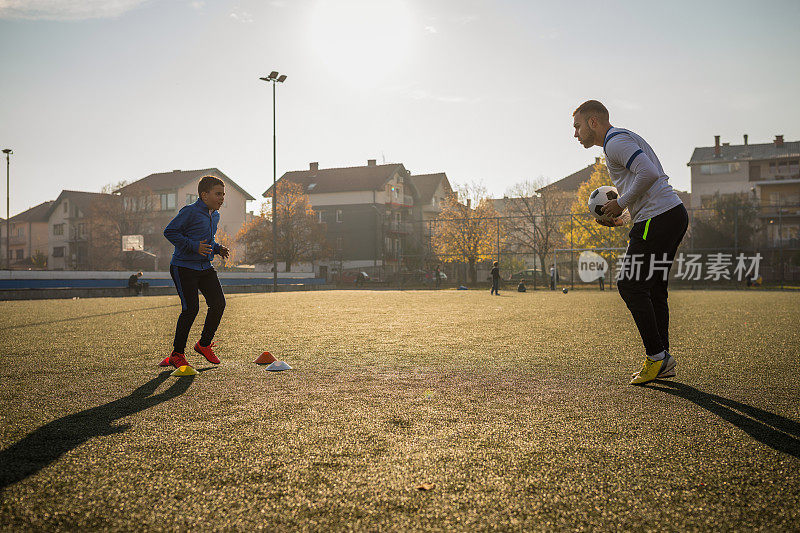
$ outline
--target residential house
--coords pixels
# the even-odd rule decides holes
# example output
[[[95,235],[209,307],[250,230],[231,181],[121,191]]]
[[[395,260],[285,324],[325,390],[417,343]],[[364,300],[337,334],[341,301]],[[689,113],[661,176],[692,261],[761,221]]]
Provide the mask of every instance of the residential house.
[[[194,170],[174,170],[170,172],[154,173],[114,191],[122,197],[124,209],[130,213],[141,213],[141,222],[137,225],[144,238],[144,250],[157,255],[159,269],[167,269],[175,247],[163,235],[164,228],[183,206],[193,203],[198,199],[197,185],[202,177],[208,175],[216,176],[225,183],[225,201],[219,211],[220,221],[216,237],[217,243],[227,238],[235,261],[244,257],[244,246],[234,241],[235,237],[246,221],[246,202],[255,199],[225,174],[216,168]]]
[[[48,213],[53,201],[47,201],[14,216],[9,221],[10,237],[9,241],[11,253],[10,258],[11,268],[30,268],[38,266],[33,263],[32,258],[40,256],[46,258],[48,254]],[[6,260],[6,225],[4,220],[0,228],[0,256],[4,265]]]
[[[412,249],[419,252],[419,267],[426,268],[430,267],[431,238],[433,229],[432,221],[438,217],[446,198],[454,193],[454,192],[445,172],[429,174],[413,175],[408,178],[416,191],[417,197],[412,209],[413,230],[410,234],[413,240],[409,244]]]
[[[366,166],[339,168],[320,169],[317,162],[310,163],[309,169],[284,173],[278,181],[286,180],[301,185],[320,221],[326,224],[326,239],[333,252],[333,257],[324,266],[343,271],[357,269],[362,269],[375,276],[383,276],[396,273],[404,262],[404,254],[411,241],[413,209],[419,197],[408,172],[401,163],[377,165],[376,160],[370,159]],[[271,187],[262,195],[266,198],[271,198],[273,192]]]
[[[800,230],[800,157],[800,141],[785,142],[782,135],[777,135],[772,143],[748,144],[748,135],[743,135],[743,144],[735,145],[725,142],[720,144],[720,136],[715,136],[715,146],[695,148],[688,165],[691,170],[692,196],[692,206],[698,208],[707,207],[716,194],[724,195],[735,194],[752,200],[759,208],[759,215],[767,228],[769,242],[775,245],[798,241]]]
[[[97,201],[113,201],[113,196],[108,194],[77,191],[63,190],[55,201],[51,203],[46,214],[48,227],[48,246],[49,250],[47,266],[49,270],[89,270],[93,268],[91,259],[91,232],[93,203]]]

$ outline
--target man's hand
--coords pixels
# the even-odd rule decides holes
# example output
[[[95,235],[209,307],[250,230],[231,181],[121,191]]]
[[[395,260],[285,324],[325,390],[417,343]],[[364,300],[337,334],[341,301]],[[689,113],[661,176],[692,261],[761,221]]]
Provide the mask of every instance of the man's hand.
[[[205,240],[199,242],[198,252],[202,255],[209,255],[212,251],[212,247],[210,244],[206,244]]]
[[[229,255],[229,249],[223,245],[219,244],[219,255],[223,258],[227,259]]]
[[[624,220],[620,217],[604,217],[600,219],[595,219],[596,223],[608,227],[615,227],[625,225]]]
[[[602,210],[603,214],[612,217],[618,217],[623,213],[623,208],[619,206],[617,199],[613,199],[603,205]]]

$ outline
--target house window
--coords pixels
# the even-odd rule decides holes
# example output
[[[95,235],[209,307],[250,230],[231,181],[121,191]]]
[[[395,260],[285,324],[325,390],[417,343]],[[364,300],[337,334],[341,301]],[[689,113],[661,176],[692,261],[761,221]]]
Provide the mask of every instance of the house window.
[[[53,250],[52,256],[55,257],[64,257],[64,247],[54,247]]]
[[[160,195],[160,210],[164,211],[171,210],[175,210],[176,197],[176,193],[164,193]]]
[[[79,223],[78,226],[78,235],[82,237],[86,236],[86,224],[84,223]]]
[[[722,174],[726,174],[738,171],[740,167],[740,163],[722,163],[718,164],[714,164],[700,165],[700,173],[705,175]]]
[[[63,235],[64,233],[64,224],[62,223],[60,224],[54,224],[53,227],[53,235]]]
[[[321,210],[317,212],[318,223],[322,223],[324,222],[323,217],[323,213]]]
[[[63,204],[63,213],[68,213],[68,203],[65,201]]]
[[[16,252],[16,259],[19,260],[23,259],[23,249],[17,249]]]
[[[342,210],[338,210],[337,208],[336,215],[336,221],[337,223],[341,223],[342,221],[343,214]]]
[[[342,236],[338,236],[336,242],[336,246],[338,251],[341,251],[343,248],[343,238]]]
[[[186,205],[189,205],[194,203],[197,201],[198,197],[197,195],[189,193],[190,194],[186,194]]]
[[[21,226],[17,227],[17,236],[20,237],[24,237],[24,226]]]

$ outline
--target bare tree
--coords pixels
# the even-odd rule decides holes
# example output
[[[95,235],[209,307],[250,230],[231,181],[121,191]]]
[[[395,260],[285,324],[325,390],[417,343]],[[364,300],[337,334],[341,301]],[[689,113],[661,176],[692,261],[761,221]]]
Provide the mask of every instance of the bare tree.
[[[565,244],[565,236],[562,230],[563,220],[569,213],[572,196],[560,190],[542,190],[546,184],[544,178],[535,180],[526,180],[511,187],[508,192],[508,197],[505,203],[505,214],[509,216],[506,222],[507,241],[520,251],[528,251],[534,254],[539,265],[545,268],[554,250]]]
[[[124,254],[122,250],[122,235],[144,234],[148,213],[152,211],[153,198],[150,189],[139,188],[134,196],[122,196],[113,192],[125,186],[128,182],[122,181],[105,185],[101,190],[102,195],[97,195],[90,204],[88,216],[89,220],[90,242],[89,247],[90,261],[94,268],[102,270],[111,269],[120,269],[124,267]]]

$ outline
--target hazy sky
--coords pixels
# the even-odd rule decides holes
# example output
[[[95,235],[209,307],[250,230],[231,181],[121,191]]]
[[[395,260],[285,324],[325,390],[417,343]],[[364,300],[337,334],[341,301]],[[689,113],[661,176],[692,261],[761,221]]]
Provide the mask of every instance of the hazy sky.
[[[610,108],[612,124],[635,130],[651,143],[676,188],[689,188],[688,161],[695,146],[711,146],[715,134],[736,145],[747,132],[751,143],[770,142],[776,133],[800,140],[799,1],[588,2],[435,0],[0,0],[0,146],[12,148],[11,215],[57,196],[61,189],[97,191],[107,183],[138,179],[154,172],[217,167],[257,198],[272,182],[272,89],[258,78],[276,69],[289,77],[278,89],[278,176],[317,160],[322,168],[364,165],[367,159],[403,163],[413,173],[446,172],[452,183],[482,180],[496,197],[526,178],[556,180],[584,167],[602,153],[601,148],[583,149],[573,137],[571,111],[585,99],[598,98]]]

